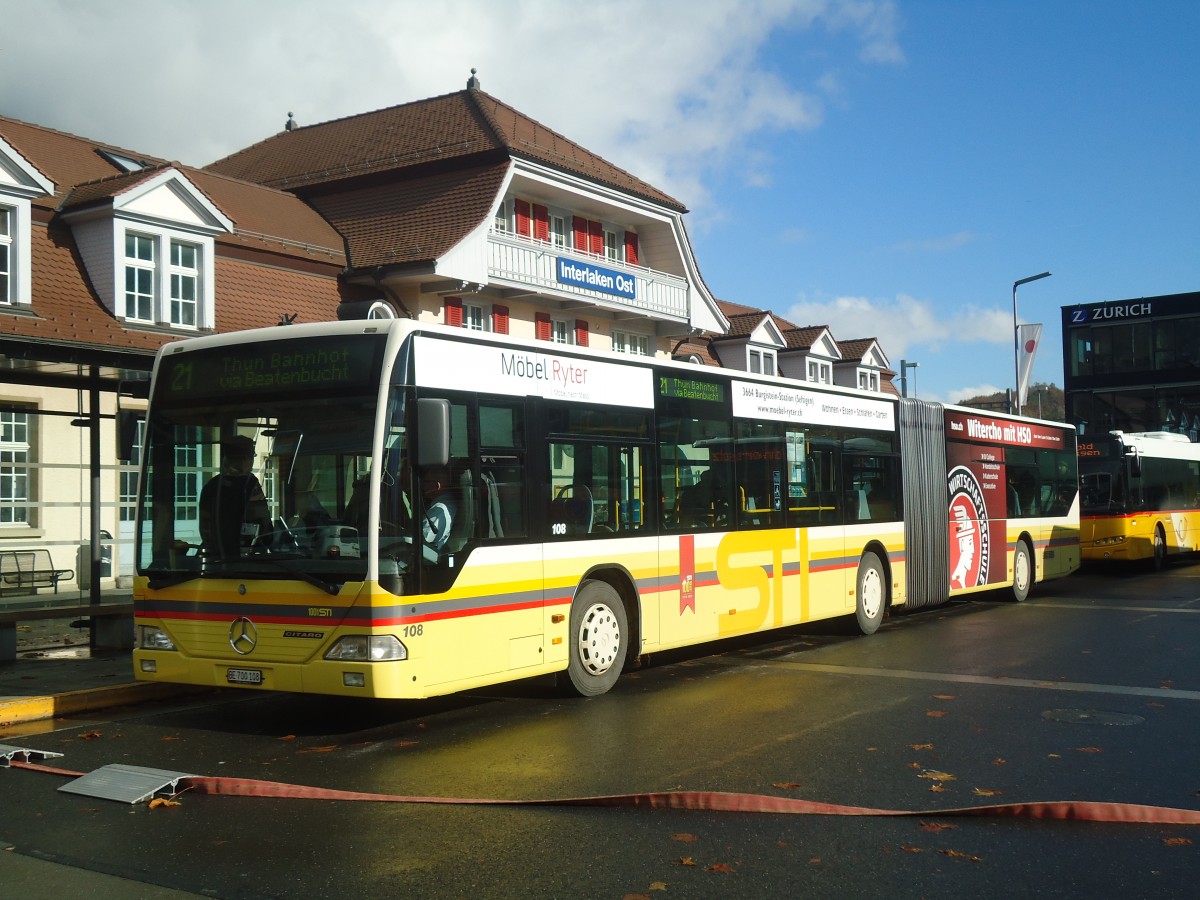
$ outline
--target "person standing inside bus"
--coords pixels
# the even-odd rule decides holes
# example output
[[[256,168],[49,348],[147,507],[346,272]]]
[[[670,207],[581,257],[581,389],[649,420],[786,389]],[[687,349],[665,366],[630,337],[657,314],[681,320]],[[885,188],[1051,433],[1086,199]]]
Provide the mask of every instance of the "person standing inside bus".
[[[244,435],[237,435],[221,442],[222,469],[202,489],[199,505],[199,525],[203,547],[210,556],[237,559],[240,555],[242,546],[250,544],[270,531],[270,517],[266,499],[260,482],[251,471],[255,450],[254,440]]]
[[[423,536],[426,544],[439,551],[443,549],[449,537],[457,509],[457,502],[450,486],[450,472],[445,466],[434,466],[424,472],[421,479],[422,495],[425,506],[422,525]]]

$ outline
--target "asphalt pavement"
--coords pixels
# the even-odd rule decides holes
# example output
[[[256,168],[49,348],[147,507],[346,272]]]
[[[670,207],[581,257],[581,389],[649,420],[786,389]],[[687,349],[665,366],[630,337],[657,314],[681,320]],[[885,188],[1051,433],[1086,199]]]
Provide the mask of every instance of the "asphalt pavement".
[[[175,695],[189,688],[136,681],[130,650],[91,649],[89,628],[75,626],[68,618],[17,624],[17,660],[0,663],[0,727],[137,703]]]

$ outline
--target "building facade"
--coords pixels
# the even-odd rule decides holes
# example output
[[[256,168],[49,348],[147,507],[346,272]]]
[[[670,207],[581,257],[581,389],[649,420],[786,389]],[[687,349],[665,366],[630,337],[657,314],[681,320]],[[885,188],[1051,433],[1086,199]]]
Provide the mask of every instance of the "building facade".
[[[1192,441],[1200,440],[1200,292],[1068,306],[1062,309],[1065,411],[1068,422],[1086,431],[1164,431],[1187,435]]]
[[[195,335],[341,318],[398,316],[529,338],[889,391],[893,372],[875,339],[838,343],[826,327],[801,328],[762,309],[717,300],[704,283],[684,225],[685,207],[675,199],[482,91],[473,73],[466,90],[303,128],[290,119],[281,132],[201,169],[0,116],[0,548],[47,547],[58,566],[77,566],[77,589],[96,592],[131,576],[139,413],[144,410],[153,355],[165,342]]]

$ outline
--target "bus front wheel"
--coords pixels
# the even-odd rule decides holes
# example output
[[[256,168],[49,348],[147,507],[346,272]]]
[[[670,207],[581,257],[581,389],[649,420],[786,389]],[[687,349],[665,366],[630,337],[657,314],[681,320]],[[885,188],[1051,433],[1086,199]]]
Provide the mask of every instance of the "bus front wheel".
[[[629,646],[629,631],[625,607],[617,591],[610,585],[602,581],[584,581],[572,602],[570,617],[568,678],[573,692],[585,697],[603,694],[615,684],[623,668]]]
[[[1165,567],[1167,555],[1167,550],[1165,534],[1161,525],[1156,525],[1153,538],[1152,553],[1150,564],[1152,570],[1157,571],[1161,570]]]
[[[858,569],[856,587],[856,620],[859,631],[865,635],[875,634],[882,622],[887,608],[887,584],[883,566],[876,554],[868,551],[862,555]]]
[[[1018,540],[1014,551],[1012,595],[1014,601],[1023,602],[1029,595],[1033,580],[1033,569],[1032,556],[1028,544],[1023,540]]]

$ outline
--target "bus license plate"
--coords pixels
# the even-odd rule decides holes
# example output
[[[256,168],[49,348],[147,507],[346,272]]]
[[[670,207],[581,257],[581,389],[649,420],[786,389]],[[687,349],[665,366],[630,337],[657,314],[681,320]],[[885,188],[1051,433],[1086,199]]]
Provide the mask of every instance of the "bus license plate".
[[[261,685],[263,680],[263,675],[262,670],[233,668],[227,669],[227,679],[229,683],[255,685]]]

